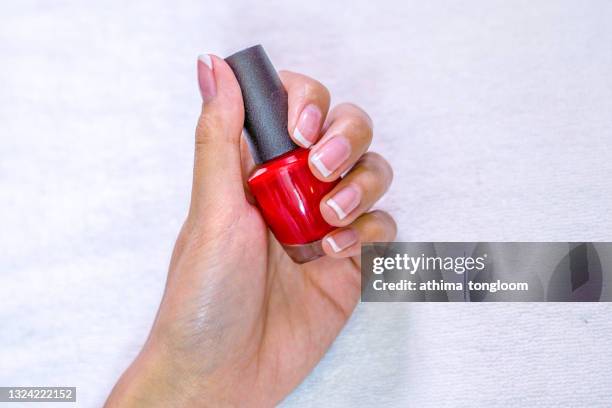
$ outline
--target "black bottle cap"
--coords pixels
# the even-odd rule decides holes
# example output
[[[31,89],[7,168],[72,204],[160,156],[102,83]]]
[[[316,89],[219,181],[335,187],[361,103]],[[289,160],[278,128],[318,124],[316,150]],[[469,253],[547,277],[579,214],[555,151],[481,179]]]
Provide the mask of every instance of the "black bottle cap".
[[[288,132],[288,99],[287,94],[277,73],[261,45],[256,45],[231,55],[225,59],[233,71],[241,88],[245,111],[245,120],[244,125],[255,162],[259,163],[266,162],[293,150],[299,147],[291,139]]]

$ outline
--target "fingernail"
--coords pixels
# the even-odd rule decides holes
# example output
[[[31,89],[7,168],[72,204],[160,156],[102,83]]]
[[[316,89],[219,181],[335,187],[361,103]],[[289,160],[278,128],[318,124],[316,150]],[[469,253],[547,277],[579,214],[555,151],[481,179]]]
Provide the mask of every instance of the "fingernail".
[[[339,191],[331,198],[326,201],[326,204],[333,209],[340,220],[344,219],[352,211],[359,205],[361,198],[361,192],[355,185],[349,185]]]
[[[336,254],[356,243],[358,238],[356,232],[352,229],[346,229],[327,237],[326,240]]]
[[[334,136],[321,147],[311,155],[311,162],[324,177],[327,177],[339,168],[350,155],[350,146],[348,141],[342,136]]]
[[[211,56],[206,54],[198,56],[197,70],[198,76],[198,82],[201,95],[204,102],[206,102],[211,99],[216,95],[216,85],[213,70],[213,62]]]
[[[310,147],[315,141],[321,125],[322,114],[318,107],[314,104],[310,104],[305,107],[300,115],[293,133],[295,139],[300,145],[306,148]]]

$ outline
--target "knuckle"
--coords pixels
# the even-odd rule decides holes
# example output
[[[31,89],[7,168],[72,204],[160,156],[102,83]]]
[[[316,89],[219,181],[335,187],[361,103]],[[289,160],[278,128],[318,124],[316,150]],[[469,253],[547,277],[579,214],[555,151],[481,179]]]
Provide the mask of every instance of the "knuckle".
[[[394,177],[394,172],[393,168],[387,160],[383,158],[383,166],[387,175],[387,185],[390,186],[393,181]]]
[[[196,146],[204,145],[208,145],[212,143],[218,143],[231,142],[234,131],[239,131],[227,125],[228,121],[227,115],[224,112],[214,111],[201,115],[198,119],[196,126]]]
[[[323,103],[324,104],[328,104],[331,97],[329,90],[320,82],[316,80],[311,78],[307,78],[307,79],[304,83],[304,89],[303,91],[305,96],[315,96],[314,100],[315,99]]]
[[[198,119],[196,127],[196,144],[208,144],[212,138],[212,135],[215,127],[214,124],[215,120],[214,116],[208,115],[201,115]]]
[[[368,152],[367,152],[362,156],[361,161],[366,168],[376,170],[380,167],[380,162],[386,160],[379,153],[371,151],[370,151]]]
[[[376,218],[377,222],[374,223],[378,229],[379,236],[389,240],[394,239],[397,233],[397,225],[394,219],[391,215],[384,211],[380,210],[371,211],[371,215]]]
[[[377,218],[379,217],[374,216],[370,226],[370,234],[369,234],[371,239],[376,241],[380,240],[384,237],[386,236],[385,225]]]
[[[370,191],[373,190],[378,190],[377,188],[380,184],[380,175],[375,171],[373,171],[371,167],[369,169],[366,165],[360,175],[361,183],[365,189]]]
[[[374,174],[376,178],[376,182],[378,182],[382,179],[384,182],[384,191],[388,188],[393,178],[393,170],[390,164],[383,156],[378,153],[374,152],[366,152],[362,157],[360,161],[360,165],[363,166],[366,171],[365,173],[369,173]]]
[[[373,129],[373,122],[370,116],[364,109],[357,105],[351,102],[346,102],[339,105],[338,106],[340,110],[353,117],[353,120],[359,123],[363,126]]]
[[[390,185],[393,179],[394,175],[393,169],[388,161],[381,155],[377,153],[372,153],[373,159],[378,172],[381,174],[386,183],[386,188]]]
[[[287,70],[279,70],[279,75],[286,83],[288,93],[292,94],[296,94],[301,97],[315,99],[328,104],[331,97],[330,92],[327,87],[317,80],[305,75]]]
[[[358,141],[368,147],[373,137],[373,131],[371,127],[360,117],[353,117],[348,119],[347,127],[349,131]]]

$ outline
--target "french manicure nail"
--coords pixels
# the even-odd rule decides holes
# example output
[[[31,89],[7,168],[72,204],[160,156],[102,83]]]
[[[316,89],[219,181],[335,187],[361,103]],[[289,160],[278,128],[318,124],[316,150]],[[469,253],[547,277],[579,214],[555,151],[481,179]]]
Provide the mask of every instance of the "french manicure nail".
[[[326,240],[336,254],[356,243],[358,239],[356,232],[352,229],[346,229],[341,231],[327,237]]]
[[[355,185],[351,184],[337,192],[334,196],[327,200],[326,204],[334,210],[338,218],[342,220],[359,205],[361,198],[361,192]]]
[[[197,70],[198,76],[198,82],[202,98],[205,103],[216,95],[216,86],[215,79],[213,71],[213,62],[211,56],[206,54],[198,56]]]
[[[350,146],[348,141],[342,136],[334,136],[326,142],[311,155],[311,162],[324,177],[327,177],[335,171],[347,160],[350,155]]]
[[[313,104],[308,104],[303,110],[300,115],[293,133],[294,137],[299,144],[306,148],[310,147],[315,141],[321,125],[322,114],[318,107]]]

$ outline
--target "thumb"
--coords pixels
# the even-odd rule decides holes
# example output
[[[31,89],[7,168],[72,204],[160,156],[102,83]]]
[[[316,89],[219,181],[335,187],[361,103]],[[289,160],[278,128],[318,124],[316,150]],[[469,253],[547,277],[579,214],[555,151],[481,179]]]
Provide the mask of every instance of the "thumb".
[[[204,206],[213,205],[217,203],[227,205],[238,200],[244,200],[240,154],[240,141],[244,118],[244,111],[241,91],[233,72],[223,59],[210,55],[200,55],[197,62],[198,82],[203,101],[202,108],[196,130],[195,156],[191,206],[193,211],[197,212]]]

